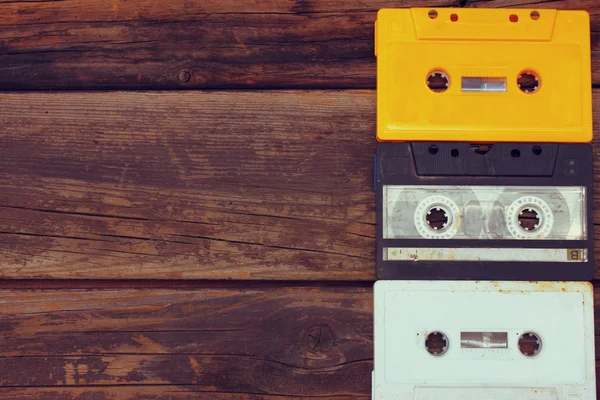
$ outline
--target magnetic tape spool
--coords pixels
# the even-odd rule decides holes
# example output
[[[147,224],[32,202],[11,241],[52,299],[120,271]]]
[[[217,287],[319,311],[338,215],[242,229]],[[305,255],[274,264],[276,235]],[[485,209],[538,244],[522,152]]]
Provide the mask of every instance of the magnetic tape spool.
[[[568,232],[569,228],[573,221],[569,205],[560,191],[554,188],[548,188],[545,192],[539,191],[534,194],[524,194],[506,191],[501,194],[496,201],[501,207],[503,217],[502,222],[498,221],[498,230],[503,222],[506,231],[504,235],[518,240],[537,239],[544,239],[550,237],[557,232]]]
[[[461,224],[461,215],[460,210],[456,203],[447,196],[439,195],[435,195],[426,198],[417,205],[414,215],[414,224],[421,236],[425,238],[452,238],[460,228]]]
[[[508,208],[506,214],[506,222],[508,230],[512,236],[518,239],[527,239],[536,236],[547,237],[551,232],[554,219],[552,211],[547,203],[538,197],[534,196],[524,196],[511,204]]]
[[[392,237],[407,236],[431,239],[452,239],[459,233],[464,234],[465,230],[475,235],[479,235],[483,225],[481,217],[481,208],[477,196],[471,191],[466,188],[458,196],[452,197],[438,190],[438,194],[431,195],[437,190],[420,191],[407,188],[389,208],[389,235]]]

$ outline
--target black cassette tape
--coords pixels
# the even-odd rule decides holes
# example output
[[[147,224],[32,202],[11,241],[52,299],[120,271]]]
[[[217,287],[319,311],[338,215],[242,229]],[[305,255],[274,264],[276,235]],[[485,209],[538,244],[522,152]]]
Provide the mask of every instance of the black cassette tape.
[[[560,280],[591,280],[593,275],[593,198],[592,185],[593,179],[591,146],[584,144],[499,143],[486,145],[461,142],[414,142],[410,143],[378,143],[375,165],[377,200],[377,275],[381,279]]]

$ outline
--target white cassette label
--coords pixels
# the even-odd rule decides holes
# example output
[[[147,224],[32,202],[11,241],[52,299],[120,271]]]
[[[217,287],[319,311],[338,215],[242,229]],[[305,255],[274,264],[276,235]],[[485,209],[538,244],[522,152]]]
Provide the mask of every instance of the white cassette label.
[[[508,239],[541,240],[584,240],[587,234],[585,203],[586,197],[585,187],[576,186],[572,187],[476,186],[413,186],[387,185],[383,188],[383,239],[491,239],[504,240]]]

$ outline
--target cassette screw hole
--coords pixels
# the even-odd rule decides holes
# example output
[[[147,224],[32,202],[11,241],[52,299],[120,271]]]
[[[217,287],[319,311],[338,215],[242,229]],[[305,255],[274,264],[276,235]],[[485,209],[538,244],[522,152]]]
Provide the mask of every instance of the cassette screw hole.
[[[517,149],[513,149],[511,152],[511,156],[514,158],[519,158],[520,156],[520,151]]]
[[[428,13],[429,18],[432,19],[436,19],[438,16],[438,14],[436,10],[430,10]]]
[[[532,151],[534,155],[538,155],[538,156],[542,154],[542,150],[541,146],[533,146]]]
[[[536,20],[538,20],[540,17],[540,15],[538,11],[532,11],[530,14],[531,19]]]
[[[451,156],[454,157],[458,157],[459,155],[459,150],[457,149],[452,149],[451,152]]]
[[[509,17],[510,22],[516,23],[517,21],[518,23],[518,16],[515,14],[511,14]]]
[[[536,355],[540,352],[542,345],[541,338],[536,333],[530,332],[526,332],[519,337],[518,344],[519,349],[524,356],[531,357]]]
[[[426,81],[428,88],[434,92],[438,93],[446,91],[449,85],[449,79],[446,73],[439,71],[433,71],[428,76]]]
[[[529,71],[524,71],[519,74],[517,78],[517,84],[520,90],[524,92],[529,94],[534,93],[538,91],[540,86],[540,80],[538,75],[533,72]]]
[[[517,218],[520,226],[523,230],[530,232],[537,230],[540,226],[540,216],[538,210],[532,207],[524,207],[519,213]]]
[[[427,350],[431,355],[436,356],[440,356],[446,353],[448,349],[449,345],[448,339],[444,333],[436,331],[437,332],[432,332],[427,335],[425,339],[425,346]]]
[[[433,155],[437,154],[439,150],[437,145],[430,145],[428,148],[428,152]]]
[[[456,14],[452,14],[450,15],[450,19],[453,23],[454,22],[458,21],[458,15]]]
[[[443,208],[439,206],[434,206],[429,209],[425,217],[427,223],[430,228],[436,231],[441,231],[445,229],[448,225],[449,220],[448,211]]]

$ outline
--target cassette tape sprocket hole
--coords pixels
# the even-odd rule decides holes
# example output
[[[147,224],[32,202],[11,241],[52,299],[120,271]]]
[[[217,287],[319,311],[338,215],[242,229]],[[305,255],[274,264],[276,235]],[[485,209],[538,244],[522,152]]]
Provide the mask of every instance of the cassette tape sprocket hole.
[[[519,223],[519,226],[526,231],[534,231],[540,227],[542,221],[540,216],[541,212],[535,207],[525,207],[520,210],[517,218]]]
[[[452,238],[457,232],[460,220],[459,219],[460,209],[453,200],[445,196],[439,195],[428,197],[419,203],[415,211],[414,220],[415,226],[422,237],[427,238],[439,238],[443,239]]]
[[[506,223],[508,230],[512,236],[518,239],[528,239],[538,237],[546,237],[550,234],[554,220],[551,208],[545,201],[540,198],[533,196],[525,196],[516,200],[510,205],[506,211]]]
[[[449,219],[449,211],[445,209],[441,206],[434,206],[429,209],[425,217],[428,224],[431,229],[438,231],[442,231],[448,227]]]
[[[440,356],[446,353],[449,347],[449,341],[447,337],[443,332],[435,331],[428,334],[425,339],[425,345],[426,349],[431,355],[436,356]]]
[[[448,75],[444,71],[438,70],[434,70],[428,74],[426,79],[426,83],[429,89],[436,93],[440,93],[445,91],[448,89],[450,82]]]
[[[532,71],[522,71],[517,77],[517,85],[521,91],[527,94],[532,94],[538,91],[540,87],[540,78],[538,74]]]
[[[537,355],[541,351],[542,345],[541,337],[537,334],[533,332],[525,332],[519,337],[518,342],[518,347],[522,354],[528,357],[532,357]]]

